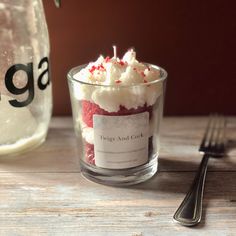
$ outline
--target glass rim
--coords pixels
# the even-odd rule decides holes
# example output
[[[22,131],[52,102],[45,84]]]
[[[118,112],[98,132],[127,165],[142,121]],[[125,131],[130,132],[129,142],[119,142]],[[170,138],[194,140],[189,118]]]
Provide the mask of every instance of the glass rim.
[[[133,84],[129,85],[123,85],[119,84],[111,85],[101,84],[97,84],[86,82],[76,79],[73,77],[75,73],[75,72],[79,72],[79,71],[84,68],[89,64],[85,64],[74,67],[67,73],[67,77],[68,81],[72,82],[76,82],[80,84],[92,86],[105,87],[110,87],[114,88],[120,87],[124,88],[127,87],[146,86],[158,83],[163,81],[167,79],[168,74],[166,71],[166,70],[159,66],[148,63],[146,63],[140,62],[146,65],[155,69],[160,70],[161,74],[160,78],[157,79],[146,83]]]

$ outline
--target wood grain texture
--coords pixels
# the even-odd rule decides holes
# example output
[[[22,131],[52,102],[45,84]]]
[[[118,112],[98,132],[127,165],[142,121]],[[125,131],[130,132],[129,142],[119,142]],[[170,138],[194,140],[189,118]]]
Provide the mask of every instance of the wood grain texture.
[[[100,185],[89,181],[82,177],[79,171],[78,159],[76,152],[72,121],[70,118],[53,118],[47,142],[40,147],[22,156],[9,159],[5,158],[0,160],[0,236],[30,236],[34,235],[87,236],[121,236],[198,235],[236,235],[236,153],[232,148],[225,159],[211,160],[205,189],[203,219],[202,223],[194,228],[188,228],[177,225],[172,220],[173,214],[181,202],[193,179],[200,160],[200,157],[196,150],[206,123],[206,118],[165,118],[162,131],[163,135],[162,141],[163,145],[159,160],[159,173],[145,183],[126,188],[118,188]],[[229,118],[229,129],[228,133],[232,144],[236,137],[236,118]]]

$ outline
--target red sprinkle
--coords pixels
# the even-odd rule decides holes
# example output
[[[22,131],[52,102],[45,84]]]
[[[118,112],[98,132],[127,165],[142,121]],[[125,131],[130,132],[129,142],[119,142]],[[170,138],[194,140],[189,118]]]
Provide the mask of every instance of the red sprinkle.
[[[146,76],[142,70],[141,74],[144,78]]]
[[[145,83],[149,82],[145,79],[142,81]]]
[[[134,68],[132,69],[136,71],[137,69],[138,68]]]
[[[118,63],[122,66],[126,65],[125,64],[125,62],[121,61]]]
[[[92,73],[96,70],[96,66],[93,65],[91,68],[90,70],[89,68],[89,72]]]
[[[105,71],[105,69],[103,65],[101,63],[97,68],[97,70],[104,71]]]
[[[93,65],[89,70],[89,72],[93,74],[94,71],[97,70],[102,71],[106,71],[106,70],[102,64],[98,65],[97,67]]]
[[[115,84],[116,82],[118,84],[122,82],[121,80],[115,80]]]
[[[109,62],[110,61],[110,57],[109,56],[105,58],[105,63]]]

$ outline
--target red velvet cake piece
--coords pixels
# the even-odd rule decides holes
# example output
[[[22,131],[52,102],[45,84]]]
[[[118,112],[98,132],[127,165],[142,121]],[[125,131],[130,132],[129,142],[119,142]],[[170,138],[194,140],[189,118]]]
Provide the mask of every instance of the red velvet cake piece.
[[[151,119],[152,113],[152,106],[147,106],[145,105],[141,107],[129,109],[124,108],[126,107],[120,106],[120,110],[117,112],[108,112],[101,108],[96,104],[93,103],[89,101],[83,100],[82,103],[82,118],[84,123],[89,127],[93,127],[93,115],[96,114],[101,115],[116,116],[120,116],[136,114],[144,112],[149,112],[149,119]]]

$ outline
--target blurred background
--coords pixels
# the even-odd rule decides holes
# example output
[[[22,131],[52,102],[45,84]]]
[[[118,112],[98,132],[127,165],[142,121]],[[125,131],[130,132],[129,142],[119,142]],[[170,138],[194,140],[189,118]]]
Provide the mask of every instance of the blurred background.
[[[117,45],[120,58],[128,48],[132,47],[136,48],[138,60],[156,64],[166,69],[168,73],[168,77],[165,106],[165,115],[204,115],[216,111],[228,115],[236,115],[236,0],[201,0],[197,1],[185,0],[147,0],[143,1],[125,0],[114,1],[110,0],[62,0],[62,7],[57,10],[52,0],[43,0],[48,24],[51,44],[51,67],[54,97],[54,115],[71,115],[71,110],[66,75],[72,67],[95,60],[100,54],[113,56],[112,45]]]

